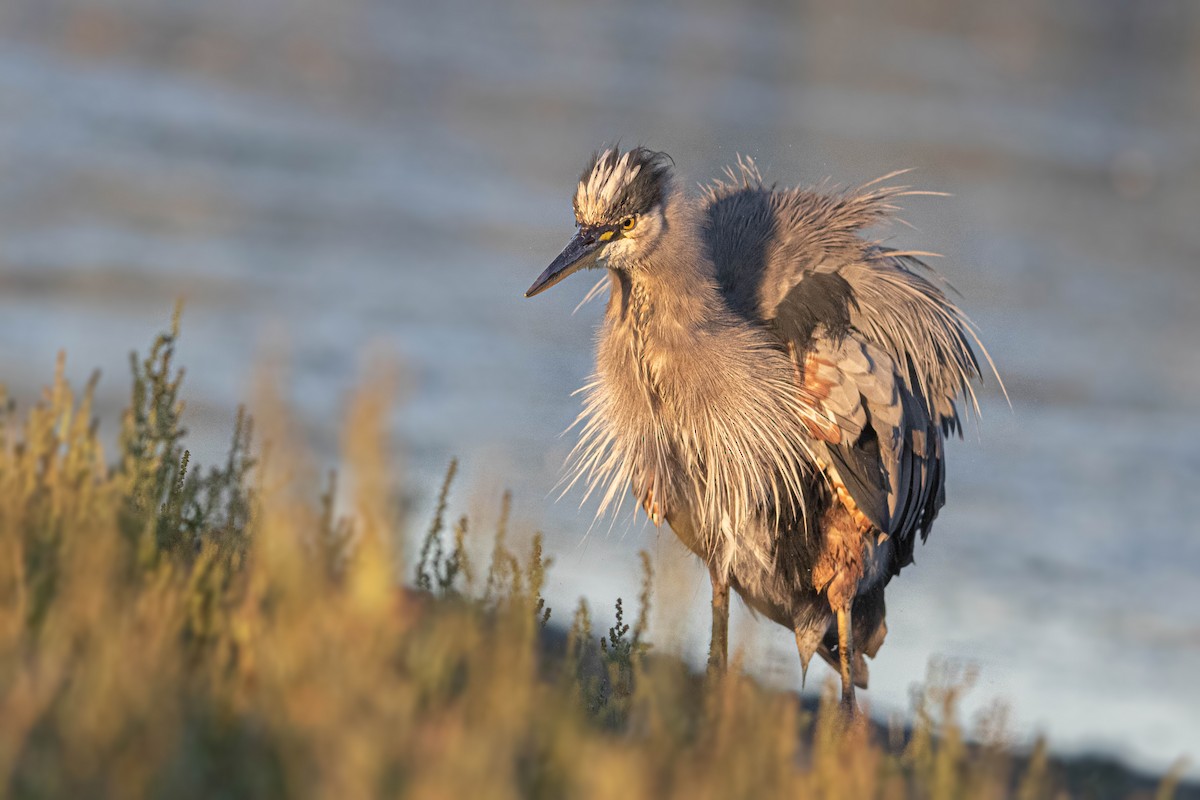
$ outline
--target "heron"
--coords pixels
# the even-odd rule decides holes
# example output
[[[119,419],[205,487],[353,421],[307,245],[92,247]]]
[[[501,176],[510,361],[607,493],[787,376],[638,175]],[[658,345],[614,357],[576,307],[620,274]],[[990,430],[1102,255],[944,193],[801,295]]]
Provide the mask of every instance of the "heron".
[[[742,157],[719,178],[690,195],[678,186],[671,156],[642,147],[594,152],[576,187],[573,202],[577,233],[525,293],[531,298],[583,269],[607,270],[608,303],[597,341],[595,372],[586,387],[567,479],[597,498],[599,517],[631,494],[657,527],[664,522],[707,567],[712,587],[711,671],[727,669],[730,589],[752,610],[793,631],[804,679],[814,652],[840,672],[842,705],[855,710],[855,687],[867,688],[866,657],[874,658],[886,635],[884,588],[912,560],[916,540],[924,541],[945,499],[944,440],[961,431],[967,409],[979,410],[974,385],[982,376],[977,348],[991,364],[973,325],[939,286],[940,281],[922,260],[930,253],[889,248],[864,231],[894,216],[898,198],[921,193],[889,182],[897,172],[852,190],[768,186],[752,159]]]

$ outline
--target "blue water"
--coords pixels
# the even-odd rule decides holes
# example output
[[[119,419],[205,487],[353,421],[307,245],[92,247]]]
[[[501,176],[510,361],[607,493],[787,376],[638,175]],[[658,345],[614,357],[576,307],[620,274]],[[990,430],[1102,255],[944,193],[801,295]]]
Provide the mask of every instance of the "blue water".
[[[1044,730],[1063,751],[1100,750],[1157,770],[1184,753],[1200,764],[1200,343],[1200,11],[1189,5],[1067,2],[992,4],[969,10],[952,3],[740,8],[710,1],[685,14],[656,3],[623,3],[602,12],[588,4],[529,0],[506,5],[457,0],[427,8],[378,0],[193,4],[144,0],[14,0],[0,10],[0,379],[25,399],[50,378],[55,351],[66,348],[73,377],[103,367],[102,406],[110,415],[123,404],[125,353],[160,329],[176,296],[188,297],[181,359],[188,367],[189,418],[202,456],[220,453],[237,403],[253,393],[253,370],[266,358],[283,357],[287,393],[321,457],[334,457],[347,394],[370,372],[370,352],[391,354],[404,368],[396,438],[412,481],[430,493],[451,454],[465,459],[459,504],[493,518],[502,488],[514,488],[521,525],[546,529],[555,559],[549,598],[559,620],[586,594],[603,620],[617,595],[636,595],[639,547],[652,550],[659,574],[654,640],[698,658],[706,646],[707,578],[672,538],[627,515],[591,526],[591,510],[552,492],[571,438],[558,436],[576,414],[600,304],[570,314],[591,283],[579,278],[532,302],[520,294],[571,234],[570,191],[590,150],[617,137],[669,150],[690,182],[707,179],[744,151],[781,182],[864,181],[899,167],[915,167],[911,181],[954,197],[911,199],[891,242],[947,254],[938,264],[980,326],[1012,394],[1011,411],[992,384],[984,390],[983,419],[950,449],[949,502],[913,568],[889,590],[889,640],[874,664],[868,702],[880,713],[902,713],[932,657],[968,660],[981,670],[972,708],[1005,698],[1020,739]],[[739,614],[733,634],[753,672],[790,687],[799,677],[789,633]]]

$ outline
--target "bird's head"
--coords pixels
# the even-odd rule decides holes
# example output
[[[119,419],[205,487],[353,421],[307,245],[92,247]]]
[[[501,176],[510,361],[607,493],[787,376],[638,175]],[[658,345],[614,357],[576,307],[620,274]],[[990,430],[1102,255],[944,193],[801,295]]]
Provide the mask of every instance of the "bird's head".
[[[667,154],[640,147],[622,153],[613,147],[595,154],[581,176],[573,202],[578,231],[575,237],[526,292],[526,297],[533,297],[578,270],[602,266],[620,270],[626,268],[652,249],[665,228],[664,208],[671,189],[673,163]]]

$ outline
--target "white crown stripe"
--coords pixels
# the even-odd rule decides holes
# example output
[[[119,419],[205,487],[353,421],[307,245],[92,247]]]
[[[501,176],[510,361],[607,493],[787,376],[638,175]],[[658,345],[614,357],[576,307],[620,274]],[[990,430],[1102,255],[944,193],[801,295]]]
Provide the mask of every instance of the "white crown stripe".
[[[643,164],[633,163],[635,153],[630,151],[618,156],[616,149],[610,148],[600,153],[592,170],[585,180],[581,180],[577,187],[575,202],[580,221],[597,219],[603,216],[605,210],[617,200],[622,189],[636,179],[642,170]]]

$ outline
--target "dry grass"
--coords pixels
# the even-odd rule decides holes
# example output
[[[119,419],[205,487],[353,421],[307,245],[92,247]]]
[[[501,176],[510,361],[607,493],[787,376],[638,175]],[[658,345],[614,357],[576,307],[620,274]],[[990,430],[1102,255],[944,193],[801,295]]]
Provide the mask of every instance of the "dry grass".
[[[0,795],[18,797],[605,797],[1030,798],[1062,796],[1043,751],[1014,762],[996,731],[983,729],[969,746],[955,720],[955,690],[930,688],[906,745],[889,744],[869,725],[846,725],[831,704],[813,716],[791,695],[770,692],[739,675],[708,685],[674,658],[649,655],[645,637],[650,575],[633,625],[618,617],[599,648],[586,607],[580,605],[563,647],[548,646],[547,611],[540,595],[547,565],[537,537],[526,555],[511,549],[502,516],[489,565],[475,565],[468,556],[466,518],[445,529],[450,474],[432,527],[407,571],[399,564],[403,541],[383,427],[390,396],[377,390],[363,391],[348,416],[345,470],[352,483],[340,518],[334,515],[334,486],[316,486],[276,412],[268,446],[252,459],[249,422],[239,418],[227,462],[205,473],[191,466],[184,448],[173,331],[157,339],[147,359],[134,361],[133,392],[114,459],[105,458],[91,412],[91,384],[76,395],[59,372],[41,402],[20,419],[8,408],[0,448]],[[401,574],[412,575],[415,589],[397,589]]]

